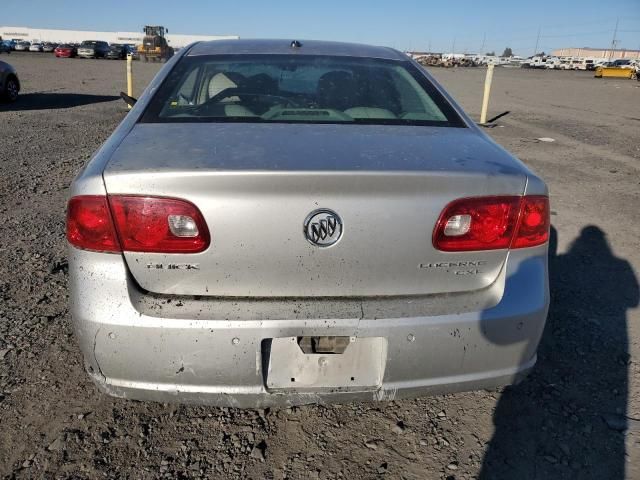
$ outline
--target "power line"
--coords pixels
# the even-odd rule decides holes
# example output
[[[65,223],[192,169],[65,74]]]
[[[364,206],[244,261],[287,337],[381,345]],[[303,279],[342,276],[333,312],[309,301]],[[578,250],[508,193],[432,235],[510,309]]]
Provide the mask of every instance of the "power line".
[[[557,38],[572,37],[579,36],[594,35],[610,33],[612,31],[610,30],[607,30],[603,31],[586,32],[582,33],[567,34],[557,35],[542,35],[543,38]]]
[[[611,45],[610,54],[609,56],[611,57],[613,56],[613,52],[615,48],[616,44],[616,38],[618,26],[618,19],[616,19],[616,23],[613,35],[613,37]]]
[[[542,29],[554,28],[553,26],[543,25],[539,25],[536,36],[534,54],[540,49],[546,50],[554,47],[549,46],[546,41],[553,41],[553,39],[568,39],[600,35],[605,35],[613,33],[613,37],[612,48],[620,45],[621,41],[618,37],[618,34],[640,33],[640,30],[629,30],[619,29],[620,24],[630,24],[629,19],[638,17],[630,17],[624,16],[621,21],[617,18],[613,29],[588,31],[581,31],[574,33],[552,34],[543,34]],[[533,35],[523,36],[496,36],[490,32],[490,42],[493,46],[498,43],[506,43],[512,48],[522,49],[526,47],[523,42],[533,41]],[[571,25],[574,26],[588,25],[597,23],[601,26],[608,21],[599,21],[597,22],[585,22]],[[480,50],[484,51],[487,44],[487,33],[484,32]],[[457,36],[453,38],[452,51],[455,51],[456,44],[459,44],[460,38]],[[629,41],[625,36],[625,43]],[[474,44],[473,40],[466,40],[466,42],[472,41]],[[542,41],[546,45],[541,45]],[[598,43],[602,42],[601,38]],[[562,28],[566,28],[565,24]]]
[[[537,52],[540,38],[541,31],[541,27],[539,26],[536,40],[536,44],[533,52],[534,56]]]

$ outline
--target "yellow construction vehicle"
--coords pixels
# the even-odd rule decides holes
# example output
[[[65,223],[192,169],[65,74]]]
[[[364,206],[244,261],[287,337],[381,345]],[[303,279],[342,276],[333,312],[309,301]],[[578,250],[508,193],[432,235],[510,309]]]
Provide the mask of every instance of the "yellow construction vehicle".
[[[140,59],[145,61],[165,61],[173,56],[174,52],[174,49],[168,45],[165,35],[169,31],[163,26],[145,26],[143,30],[145,36],[141,45],[138,45],[137,50]]]
[[[610,67],[598,66],[595,70],[594,77],[599,78],[607,77],[622,78],[634,78],[635,70],[630,68]]]

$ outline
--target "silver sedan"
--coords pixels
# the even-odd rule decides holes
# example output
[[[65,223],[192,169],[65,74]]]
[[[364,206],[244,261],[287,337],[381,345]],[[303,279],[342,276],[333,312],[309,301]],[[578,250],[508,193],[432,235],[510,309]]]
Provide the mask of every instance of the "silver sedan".
[[[108,394],[125,398],[248,407],[359,400],[391,400],[402,397],[491,387],[516,381],[533,367],[549,304],[547,261],[549,226],[548,189],[543,181],[481,131],[430,75],[404,54],[388,48],[326,42],[232,40],[196,43],[182,50],[165,65],[124,120],[72,184],[67,221],[72,316],[90,377]]]

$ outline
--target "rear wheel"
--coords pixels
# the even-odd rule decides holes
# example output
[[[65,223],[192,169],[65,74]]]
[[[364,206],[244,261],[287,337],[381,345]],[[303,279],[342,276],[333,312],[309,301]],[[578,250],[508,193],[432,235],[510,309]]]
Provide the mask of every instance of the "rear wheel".
[[[5,87],[4,92],[2,92],[2,99],[8,102],[14,102],[18,99],[19,87],[18,80],[14,77],[8,77]]]

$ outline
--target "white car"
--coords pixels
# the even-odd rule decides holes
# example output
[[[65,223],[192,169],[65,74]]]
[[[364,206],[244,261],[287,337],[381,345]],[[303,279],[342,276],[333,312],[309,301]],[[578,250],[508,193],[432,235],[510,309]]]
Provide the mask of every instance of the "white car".
[[[29,50],[31,52],[42,52],[43,50],[43,45],[40,43],[34,43],[30,45]]]
[[[30,43],[25,41],[26,42],[18,42],[15,47],[15,50],[18,51],[28,51],[30,46]]]
[[[636,61],[635,60],[627,59],[619,59],[614,62],[614,65],[621,68],[630,69],[635,69],[636,65]]]

